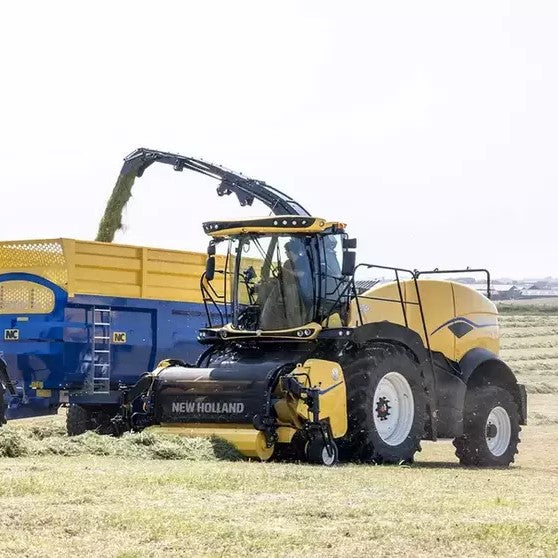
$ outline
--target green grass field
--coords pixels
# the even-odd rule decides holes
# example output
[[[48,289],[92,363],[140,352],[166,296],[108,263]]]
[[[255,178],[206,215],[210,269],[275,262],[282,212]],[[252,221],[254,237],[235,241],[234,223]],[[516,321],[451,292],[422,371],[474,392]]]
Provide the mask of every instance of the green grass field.
[[[520,452],[515,465],[505,471],[459,468],[450,442],[426,443],[414,466],[392,467],[346,465],[329,469],[305,465],[222,460],[223,451],[207,442],[188,445],[166,442],[158,443],[103,439],[91,434],[75,442],[60,437],[61,417],[20,422],[3,431],[4,447],[16,448],[15,454],[43,453],[39,455],[0,459],[0,556],[201,556],[228,556],[254,554],[297,556],[531,556],[558,556],[558,313],[504,313],[502,317],[503,335],[502,354],[529,389],[529,425],[523,428]],[[51,435],[42,441],[40,431]]]

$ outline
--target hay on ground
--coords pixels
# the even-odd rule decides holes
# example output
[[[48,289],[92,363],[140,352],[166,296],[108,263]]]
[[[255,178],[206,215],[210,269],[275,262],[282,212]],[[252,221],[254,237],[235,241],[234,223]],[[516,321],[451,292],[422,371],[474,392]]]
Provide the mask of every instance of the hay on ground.
[[[49,455],[70,456],[93,455],[145,459],[210,461],[223,460],[237,460],[242,458],[238,451],[230,444],[220,438],[187,438],[150,432],[138,433],[128,433],[119,438],[88,432],[79,436],[68,437],[62,425],[48,423],[29,427],[8,425],[0,428],[0,457],[8,457],[12,458]]]

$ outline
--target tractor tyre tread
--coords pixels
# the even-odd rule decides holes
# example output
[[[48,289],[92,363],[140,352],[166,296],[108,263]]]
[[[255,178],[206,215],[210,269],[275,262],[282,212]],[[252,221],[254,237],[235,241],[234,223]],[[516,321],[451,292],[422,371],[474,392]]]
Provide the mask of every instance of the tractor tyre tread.
[[[518,407],[509,391],[499,386],[483,386],[473,388],[467,393],[464,416],[464,434],[454,439],[453,444],[456,449],[455,455],[459,458],[460,465],[478,467],[506,467],[513,463],[520,441],[519,434],[521,430]],[[486,443],[486,423],[490,412],[496,405],[504,407],[509,417],[511,426],[511,436],[508,448],[501,456],[496,456],[491,453]]]
[[[375,343],[363,349],[364,354],[349,364],[346,368],[349,428],[348,433],[340,449],[341,456],[345,460],[382,464],[397,463],[411,463],[416,452],[421,450],[420,444],[425,432],[427,404],[425,381],[415,357],[404,348],[390,343]],[[405,441],[397,446],[391,446],[382,441],[374,428],[373,399],[377,383],[389,371],[399,371],[408,381],[413,393],[415,414],[412,427]]]

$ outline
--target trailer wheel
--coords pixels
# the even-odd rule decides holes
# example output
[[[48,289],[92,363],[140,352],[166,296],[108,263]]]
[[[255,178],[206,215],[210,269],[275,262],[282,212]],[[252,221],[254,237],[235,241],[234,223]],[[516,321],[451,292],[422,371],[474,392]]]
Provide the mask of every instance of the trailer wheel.
[[[68,409],[67,413],[66,422],[67,432],[69,436],[76,436],[84,433],[94,428],[91,411],[79,405],[71,404]]]
[[[495,386],[481,386],[470,390],[467,394],[466,400],[464,422],[464,434],[453,441],[461,465],[487,467],[507,467],[514,461],[514,457],[518,450],[520,426],[520,419],[517,406],[511,394],[506,389]]]
[[[306,452],[307,460],[311,463],[328,466],[332,466],[338,463],[338,450],[337,446],[333,440],[330,443],[329,450],[321,436],[309,441],[306,447]]]
[[[350,364],[346,369],[348,394],[349,427],[345,455],[350,459],[378,463],[393,463],[412,462],[415,454],[420,448],[420,442],[424,434],[426,418],[426,395],[424,379],[419,366],[411,354],[402,348],[387,344],[378,344],[366,349],[367,354]]]

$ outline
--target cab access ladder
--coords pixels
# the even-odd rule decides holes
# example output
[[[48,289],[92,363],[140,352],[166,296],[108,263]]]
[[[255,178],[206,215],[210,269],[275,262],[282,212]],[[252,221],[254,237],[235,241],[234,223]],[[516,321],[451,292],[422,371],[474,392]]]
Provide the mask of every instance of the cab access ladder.
[[[94,393],[107,393],[110,391],[111,347],[112,336],[111,329],[111,308],[99,308],[94,306],[92,309],[92,333],[91,337],[92,373],[92,388]]]

